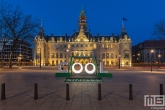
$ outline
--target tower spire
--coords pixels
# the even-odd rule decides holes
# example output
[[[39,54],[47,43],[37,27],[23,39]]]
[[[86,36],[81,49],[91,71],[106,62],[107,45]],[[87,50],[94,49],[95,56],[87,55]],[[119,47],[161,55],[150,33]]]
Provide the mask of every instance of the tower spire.
[[[124,27],[124,21],[122,19],[122,27]]]
[[[41,18],[41,28],[42,26],[43,18]]]
[[[79,22],[78,27],[80,32],[81,26],[83,26],[85,32],[86,30],[87,32],[87,27],[86,14],[82,6],[82,9],[80,13],[79,20]]]

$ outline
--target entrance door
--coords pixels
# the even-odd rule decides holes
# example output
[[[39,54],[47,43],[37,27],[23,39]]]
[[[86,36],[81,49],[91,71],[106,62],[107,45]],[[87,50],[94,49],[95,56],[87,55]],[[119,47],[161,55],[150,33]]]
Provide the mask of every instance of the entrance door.
[[[58,60],[56,60],[56,65],[58,65]]]
[[[52,60],[52,66],[54,66],[54,60]]]
[[[125,65],[128,65],[128,61],[127,62],[126,60]]]

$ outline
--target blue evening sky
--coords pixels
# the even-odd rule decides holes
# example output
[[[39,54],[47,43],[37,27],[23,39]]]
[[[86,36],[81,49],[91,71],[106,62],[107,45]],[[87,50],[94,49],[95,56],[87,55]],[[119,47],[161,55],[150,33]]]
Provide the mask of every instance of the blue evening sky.
[[[113,33],[116,35],[120,34],[121,29],[122,25],[122,19],[123,17],[127,19],[125,23],[125,27],[127,32],[131,38],[133,42],[131,43],[134,45],[138,43],[151,38],[152,36],[152,31],[155,23],[160,20],[165,18],[165,0],[5,0],[9,3],[11,3],[15,5],[20,5],[21,9],[27,14],[31,14],[31,15],[40,19],[42,18],[44,19],[43,24],[44,29],[46,35],[50,35],[52,33],[55,35],[63,35],[67,34],[72,36],[74,29],[78,30],[78,19],[80,11],[83,7],[86,12],[88,25],[88,30],[89,28],[92,34],[92,35],[96,35],[98,33],[101,35],[110,35]]]

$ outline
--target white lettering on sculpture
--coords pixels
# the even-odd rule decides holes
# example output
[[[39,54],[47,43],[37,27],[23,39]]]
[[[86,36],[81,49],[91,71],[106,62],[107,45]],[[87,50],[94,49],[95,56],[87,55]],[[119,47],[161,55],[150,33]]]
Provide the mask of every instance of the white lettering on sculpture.
[[[103,68],[103,62],[100,62],[100,73],[108,73],[108,71],[104,71]]]
[[[74,63],[72,66],[72,71],[77,74],[81,73],[83,69],[83,66],[79,63]],[[75,70],[75,67],[74,69],[75,65],[78,65],[76,64],[80,65],[80,70]]]
[[[94,64],[92,63],[87,63],[85,66],[85,71],[89,74],[93,74],[94,73],[96,69]],[[93,68],[90,72],[87,68],[88,65],[92,65],[93,67]]]
[[[64,65],[62,64],[67,65],[69,63],[65,62],[62,62],[58,65],[58,69],[60,72],[67,73],[69,71],[67,70],[61,70],[61,65]]]
[[[95,72],[96,68],[94,64],[92,63],[87,63],[85,66],[85,71],[89,74],[93,74]],[[72,66],[72,71],[77,74],[81,73],[83,70],[83,65],[82,67],[81,63],[74,63]],[[66,64],[66,65],[69,63],[65,62],[61,62],[58,66],[58,70],[61,72],[65,73],[69,71],[67,70],[61,70],[61,66],[62,64]],[[108,73],[108,71],[104,71],[103,68],[103,62],[100,62],[100,73]],[[88,65],[92,65],[93,67],[93,68],[90,72],[87,68]],[[75,65],[80,65],[80,70],[75,70]]]

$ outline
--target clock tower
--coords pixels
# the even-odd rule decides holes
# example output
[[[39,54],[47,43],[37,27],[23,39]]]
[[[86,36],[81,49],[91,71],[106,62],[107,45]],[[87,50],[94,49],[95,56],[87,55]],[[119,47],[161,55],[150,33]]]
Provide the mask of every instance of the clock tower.
[[[78,24],[79,32],[82,26],[83,28],[84,29],[82,30],[87,31],[87,25],[86,14],[83,8],[82,9],[80,13],[79,19],[78,23],[79,22]]]

